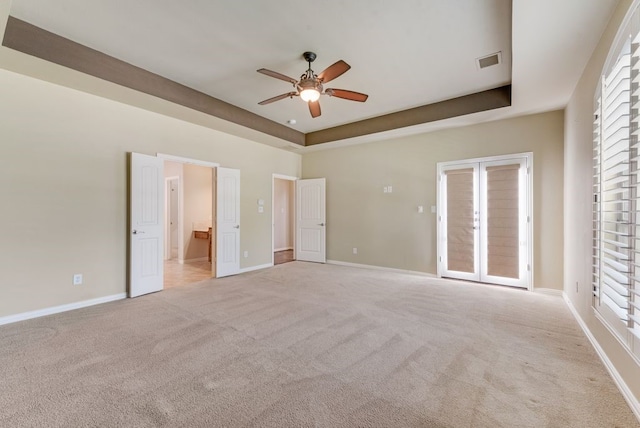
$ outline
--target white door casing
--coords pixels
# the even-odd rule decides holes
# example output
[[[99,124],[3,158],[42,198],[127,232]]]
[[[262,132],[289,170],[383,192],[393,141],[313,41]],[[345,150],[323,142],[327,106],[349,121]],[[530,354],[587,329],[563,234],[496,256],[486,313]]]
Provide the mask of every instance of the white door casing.
[[[532,267],[532,179],[531,175],[532,153],[520,154],[442,163],[438,164],[438,276],[532,289],[533,280]],[[458,203],[458,199],[463,199],[460,194],[468,191],[467,187],[460,187],[460,183],[468,184],[472,172],[473,180],[473,204],[471,209],[471,197],[466,198],[467,205]],[[458,186],[459,190],[450,192],[449,185]],[[473,269],[466,258],[473,256]],[[468,209],[473,219],[461,212]],[[456,204],[456,210],[452,211],[448,204]],[[460,252],[455,246],[463,243]],[[454,228],[449,228],[449,222],[453,222]],[[459,180],[466,173],[468,178]],[[464,253],[469,257],[460,257]],[[473,251],[469,250],[472,243]],[[462,231],[456,229],[458,225]]]
[[[326,182],[325,178],[312,179],[298,180],[296,184],[296,242],[295,247],[297,260],[324,263],[326,262]]]
[[[129,255],[130,259],[129,280],[129,298],[163,290],[163,273],[164,183],[164,160],[151,156],[131,152],[130,179],[130,236]]]
[[[216,173],[216,278],[237,274],[240,270],[240,170],[218,167]]]

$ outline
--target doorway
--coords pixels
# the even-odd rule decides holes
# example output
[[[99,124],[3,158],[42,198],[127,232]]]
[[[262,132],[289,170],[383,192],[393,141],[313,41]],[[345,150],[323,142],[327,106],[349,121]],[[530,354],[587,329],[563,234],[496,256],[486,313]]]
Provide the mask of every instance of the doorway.
[[[439,163],[438,166],[438,276],[531,289],[532,283],[532,182],[531,177],[532,153]]]
[[[168,208],[166,201],[165,161],[171,161],[181,167],[178,174],[166,173],[169,177],[177,175],[179,179],[178,230],[178,265],[184,265],[185,260],[193,260],[193,253],[190,245],[185,244],[186,238],[195,243],[195,239],[203,239],[206,257],[200,257],[208,266],[206,277],[220,277],[240,273],[239,255],[240,243],[240,170],[224,168],[214,163],[161,154],[155,156],[131,152],[129,156],[129,194],[128,283],[128,296],[133,297],[163,290],[164,286],[164,263],[171,249],[164,246],[169,225],[165,221]],[[205,168],[207,175],[207,190],[203,192],[201,187],[191,202],[205,206],[205,212],[209,212],[209,219],[204,221],[201,213],[192,221],[186,218],[188,203],[186,190],[193,165]]]
[[[215,275],[215,266],[212,262],[213,218],[214,218],[215,202],[213,195],[214,178],[214,168],[209,166],[195,165],[182,162],[164,160],[165,188],[165,254],[163,287],[168,288],[185,285],[207,279]]]
[[[272,186],[273,228],[272,234],[273,238],[273,255],[272,260],[274,265],[290,262],[295,260],[295,253],[294,249],[295,241],[295,188],[296,178],[274,174]]]

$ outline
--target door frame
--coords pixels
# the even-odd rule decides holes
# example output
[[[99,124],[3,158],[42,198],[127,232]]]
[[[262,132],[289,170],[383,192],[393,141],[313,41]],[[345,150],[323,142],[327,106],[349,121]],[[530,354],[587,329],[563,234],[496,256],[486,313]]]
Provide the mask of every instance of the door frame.
[[[479,164],[483,162],[505,161],[510,159],[519,158],[525,158],[526,160],[528,179],[525,184],[525,200],[527,207],[527,238],[528,246],[527,250],[528,278],[527,290],[533,291],[534,287],[534,268],[533,259],[534,247],[533,232],[534,228],[533,205],[533,152],[525,152],[502,155],[442,162],[437,163],[436,179],[437,201],[437,216],[436,220],[437,224],[436,230],[437,242],[437,277],[441,278],[444,270],[442,257],[443,257],[444,246],[442,240],[442,233],[447,231],[442,231],[442,209],[445,196],[441,190],[441,181],[443,170],[450,166],[457,165],[467,165]]]
[[[169,161],[177,163],[194,165],[212,168],[212,174],[213,178],[212,185],[212,199],[214,206],[212,206],[212,219],[215,219],[216,213],[214,207],[216,202],[215,175],[215,169],[221,166],[219,163],[173,155],[158,152],[155,156],[162,159],[165,161]],[[179,264],[184,264],[184,253],[181,254],[180,250],[184,250],[184,240],[183,233],[184,226],[183,222],[184,216],[184,191],[183,180],[179,178],[179,205],[178,210],[179,224],[178,245],[179,249],[178,260]],[[216,272],[215,271],[213,263],[213,259],[215,255],[216,244],[212,242],[212,273]],[[166,229],[162,233],[166,233]]]
[[[182,234],[179,232],[183,229],[182,220],[182,210],[183,206],[182,201],[182,181],[179,176],[169,176],[165,178],[165,227],[165,249],[164,260],[171,260],[171,247],[172,243],[171,239],[170,220],[171,203],[170,196],[170,182],[174,180],[178,180],[178,209],[177,218],[178,228],[177,245],[179,250],[182,248]],[[179,251],[177,258],[180,262],[181,259]]]
[[[295,259],[296,243],[296,220],[297,216],[296,193],[295,187],[299,177],[273,173],[272,176],[271,199],[271,222],[272,226],[271,241],[271,264],[273,267],[275,260],[274,252],[275,254],[275,179],[291,181],[294,183],[294,188],[292,194],[294,210],[293,211],[292,225],[293,229],[293,244],[292,244],[294,256]]]

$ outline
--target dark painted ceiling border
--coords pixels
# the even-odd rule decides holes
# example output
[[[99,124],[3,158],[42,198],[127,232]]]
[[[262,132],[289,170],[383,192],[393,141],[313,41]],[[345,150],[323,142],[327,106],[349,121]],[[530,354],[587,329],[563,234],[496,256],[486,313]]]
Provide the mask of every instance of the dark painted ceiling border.
[[[511,105],[511,84],[501,87],[464,96],[305,134],[213,97],[65,38],[9,15],[2,44],[4,46],[90,75],[122,86],[145,93],[284,140],[302,146],[309,146],[361,136],[509,106]]]
[[[309,146],[324,143],[376,133],[465,115],[509,106],[511,105],[511,85],[506,85],[501,87],[418,107],[355,122],[306,134],[305,146]]]

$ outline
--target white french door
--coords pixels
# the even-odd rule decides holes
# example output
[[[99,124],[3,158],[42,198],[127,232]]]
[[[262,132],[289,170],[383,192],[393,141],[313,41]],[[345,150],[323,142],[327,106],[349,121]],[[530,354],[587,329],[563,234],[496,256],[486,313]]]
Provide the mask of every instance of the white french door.
[[[325,208],[326,200],[326,181],[324,177],[317,179],[313,179],[297,180],[296,185],[296,242],[295,247],[297,260],[324,263],[326,262],[326,212]]]
[[[163,286],[163,234],[164,222],[163,218],[164,200],[164,161],[156,157],[131,152],[130,177],[130,240],[129,255],[130,259],[129,270],[129,297],[134,297],[162,290]]]
[[[526,288],[531,287],[531,177],[531,153],[438,164],[438,276]]]
[[[237,274],[240,270],[240,170],[218,167],[216,173],[216,252],[216,278]]]

